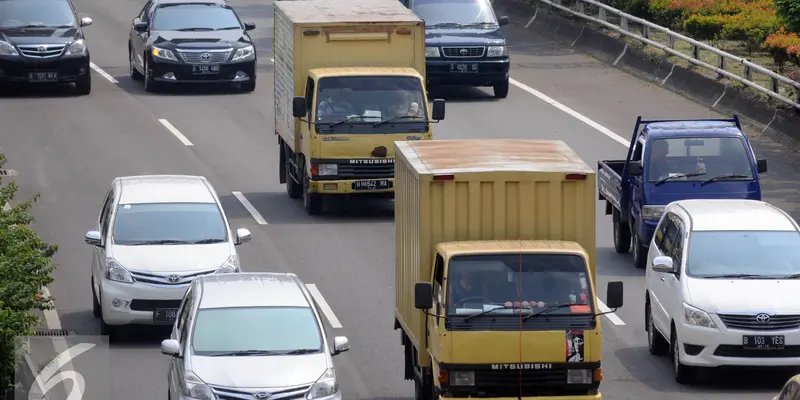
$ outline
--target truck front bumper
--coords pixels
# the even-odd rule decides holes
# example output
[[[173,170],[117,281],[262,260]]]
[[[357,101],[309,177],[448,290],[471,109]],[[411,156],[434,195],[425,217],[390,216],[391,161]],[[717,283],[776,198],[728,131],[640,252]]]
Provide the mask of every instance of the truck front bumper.
[[[309,192],[330,195],[384,195],[389,196],[394,193],[394,178],[385,178],[381,179],[355,179],[333,180],[309,180]]]
[[[547,400],[603,400],[602,394],[599,393],[595,395],[581,395],[559,396],[548,396],[526,397],[506,397],[488,398],[483,400],[532,400],[536,399]],[[452,398],[447,398],[439,396],[438,399],[441,400],[452,400]]]

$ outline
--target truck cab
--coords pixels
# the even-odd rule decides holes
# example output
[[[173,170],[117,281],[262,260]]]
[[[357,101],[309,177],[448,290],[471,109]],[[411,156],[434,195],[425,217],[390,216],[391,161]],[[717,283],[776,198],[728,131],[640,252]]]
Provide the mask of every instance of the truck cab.
[[[626,253],[633,248],[635,266],[644,269],[648,247],[666,205],[672,201],[688,199],[741,199],[760,200],[762,196],[759,175],[767,171],[767,160],[757,160],[749,141],[742,131],[738,118],[722,120],[690,120],[644,121],[639,116],[626,160],[602,161],[598,162],[598,183],[600,200],[606,200],[606,215],[612,215],[614,226],[614,241],[616,252]]]

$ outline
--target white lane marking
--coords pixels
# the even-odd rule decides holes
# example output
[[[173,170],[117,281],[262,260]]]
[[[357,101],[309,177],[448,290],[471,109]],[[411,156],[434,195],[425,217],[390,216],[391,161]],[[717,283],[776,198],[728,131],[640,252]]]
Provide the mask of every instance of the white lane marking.
[[[270,58],[270,62],[274,63],[274,58]]]
[[[612,323],[617,326],[626,325],[625,322],[614,313],[611,313],[603,315]],[[602,313],[612,311],[597,297],[598,307]]]
[[[323,313],[328,320],[332,328],[343,328],[340,322],[327,302],[315,284],[306,284],[307,288]]]
[[[509,79],[510,83],[558,109],[586,124],[626,147],[630,146],[630,142],[607,128],[551,98],[543,93],[536,90],[514,79]]]
[[[43,311],[47,328],[57,330],[62,329],[61,322],[55,307],[52,309]],[[42,287],[42,296],[46,298],[50,298],[51,294],[47,287]]]
[[[258,211],[241,192],[237,191],[233,191],[232,193],[239,201],[243,206],[251,215],[256,221],[260,225],[268,225],[267,221],[263,217]]]
[[[98,66],[92,62],[90,62],[90,68],[96,72],[104,78],[114,84],[118,84],[119,82],[112,76],[103,70]]]
[[[180,141],[186,146],[193,146],[193,143],[166,119],[158,119],[159,122],[169,131]]]

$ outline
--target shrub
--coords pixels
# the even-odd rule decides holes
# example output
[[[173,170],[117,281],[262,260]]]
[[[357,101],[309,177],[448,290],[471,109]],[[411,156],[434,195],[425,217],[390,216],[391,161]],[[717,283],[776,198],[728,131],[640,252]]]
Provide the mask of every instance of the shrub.
[[[749,51],[766,40],[769,35],[779,30],[780,26],[780,22],[776,14],[774,9],[752,8],[744,10],[738,14],[729,16],[728,20],[722,31],[722,38],[729,40],[736,40],[747,41]]]
[[[670,8],[671,0],[651,0],[648,10],[652,17],[652,21],[659,25],[671,28],[677,28],[683,25],[682,24],[684,19],[684,13],[682,9],[678,9]]]
[[[18,336],[29,335],[38,323],[38,318],[30,311],[52,309],[52,299],[42,297],[40,289],[52,282],[51,274],[55,267],[51,259],[57,250],[57,246],[45,243],[30,226],[34,219],[29,211],[39,195],[33,197],[7,210],[0,210],[0,389],[3,393],[12,386],[15,364],[15,340]],[[17,193],[18,188],[13,181],[5,184],[0,180],[0,205],[11,203]],[[0,153],[0,169],[5,163],[5,157]]]
[[[774,0],[774,6],[778,14],[785,22],[790,31],[796,32],[800,32],[800,2],[797,0]]]
[[[770,53],[779,71],[783,71],[784,64],[791,61],[800,64],[798,60],[800,56],[800,37],[795,33],[787,33],[783,28],[779,31],[769,36],[762,45],[762,48]]]
[[[708,15],[694,14],[684,21],[683,28],[686,34],[691,37],[698,40],[713,40],[721,38],[723,30],[728,23],[731,16],[727,15]]]

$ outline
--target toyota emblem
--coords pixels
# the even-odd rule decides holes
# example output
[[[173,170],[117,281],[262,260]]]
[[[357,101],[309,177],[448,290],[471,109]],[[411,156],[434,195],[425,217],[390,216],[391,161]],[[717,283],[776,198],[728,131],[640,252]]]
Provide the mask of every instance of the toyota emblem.
[[[47,51],[47,47],[45,46],[38,46],[37,51],[38,49],[38,52],[42,53]]]
[[[468,54],[468,50],[465,48],[463,48],[459,50],[460,53],[463,57],[463,55],[467,55]]]
[[[173,274],[171,276],[170,274],[167,278],[170,283],[176,283],[180,280],[180,276]]]
[[[756,315],[756,321],[760,324],[766,324],[770,322],[770,317],[768,314],[764,313],[761,313]]]
[[[205,52],[200,55],[201,60],[205,61],[209,61],[210,60],[212,56],[211,53]]]
[[[258,392],[254,394],[254,398],[256,399],[263,400],[268,399],[271,395],[270,393],[266,392]]]

